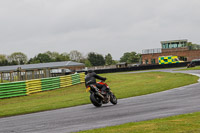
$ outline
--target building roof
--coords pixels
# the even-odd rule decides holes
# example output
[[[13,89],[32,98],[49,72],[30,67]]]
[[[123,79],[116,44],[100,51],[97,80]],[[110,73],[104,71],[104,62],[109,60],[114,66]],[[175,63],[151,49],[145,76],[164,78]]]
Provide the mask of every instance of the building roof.
[[[31,70],[38,69],[53,68],[69,67],[82,66],[84,67],[85,65],[82,63],[75,62],[69,61],[65,61],[63,62],[53,62],[47,63],[31,64],[21,65],[5,66],[1,66],[0,68],[0,72],[4,72],[17,71],[18,68],[21,68],[21,70]]]

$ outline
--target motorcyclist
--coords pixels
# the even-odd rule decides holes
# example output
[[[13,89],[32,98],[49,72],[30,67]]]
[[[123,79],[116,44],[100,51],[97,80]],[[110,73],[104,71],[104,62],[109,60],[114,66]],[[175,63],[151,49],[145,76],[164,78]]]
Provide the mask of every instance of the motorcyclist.
[[[99,84],[96,82],[96,78],[97,79],[105,81],[107,79],[104,77],[102,77],[98,75],[92,70],[88,70],[88,72],[85,78],[85,85],[86,87],[90,85],[96,85],[96,86],[99,90],[100,88],[103,93],[104,93],[107,87],[104,85]]]

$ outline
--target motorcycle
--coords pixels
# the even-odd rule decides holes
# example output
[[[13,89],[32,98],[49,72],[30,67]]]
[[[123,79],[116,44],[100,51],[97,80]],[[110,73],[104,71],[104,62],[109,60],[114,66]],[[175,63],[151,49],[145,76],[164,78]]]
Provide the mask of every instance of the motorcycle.
[[[97,88],[96,85],[91,85],[87,86],[86,91],[87,93],[89,90],[90,94],[90,99],[93,105],[97,107],[101,107],[103,105],[101,104],[106,104],[110,102],[114,105],[118,104],[117,103],[117,99],[115,95],[113,95],[115,94],[111,92],[109,87],[104,81],[101,81],[97,82],[98,84],[105,85],[107,87],[105,92],[102,92],[101,89]]]

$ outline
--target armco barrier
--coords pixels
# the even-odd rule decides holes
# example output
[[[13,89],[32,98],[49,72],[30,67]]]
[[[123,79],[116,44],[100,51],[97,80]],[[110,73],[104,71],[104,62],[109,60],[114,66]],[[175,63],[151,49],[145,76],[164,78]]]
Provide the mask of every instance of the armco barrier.
[[[67,75],[65,76],[48,78],[38,79],[23,81],[7,83],[1,83],[0,86],[0,98],[6,98],[18,96],[23,96],[38,92],[50,90],[61,88],[74,85],[76,84],[83,83],[84,81],[85,73],[76,73],[78,74]]]
[[[81,83],[85,82],[85,73],[79,73],[80,77],[80,81]]]
[[[66,75],[68,76],[61,76],[60,79],[60,86],[61,88],[73,85],[72,83],[72,79],[71,75]]]
[[[72,83],[73,85],[81,83],[80,80],[80,75],[78,74],[73,74],[71,75],[72,79]]]
[[[42,84],[42,91],[51,90],[60,88],[60,77],[55,77],[51,78],[46,78],[41,80]]]
[[[0,86],[0,98],[5,98],[18,96],[22,96],[26,95],[26,85],[25,81],[22,81],[20,82],[5,83],[1,83]]]
[[[41,86],[41,79],[38,79],[34,80],[30,80],[26,81],[26,85],[27,95],[38,92],[41,92],[42,91]]]

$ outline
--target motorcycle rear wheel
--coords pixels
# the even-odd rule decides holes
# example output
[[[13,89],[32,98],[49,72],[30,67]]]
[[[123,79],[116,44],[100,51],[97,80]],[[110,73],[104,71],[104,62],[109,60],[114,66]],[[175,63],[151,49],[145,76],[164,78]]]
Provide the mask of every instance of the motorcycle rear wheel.
[[[112,93],[110,95],[110,102],[114,105],[116,105],[117,104],[117,100],[116,96]]]
[[[97,96],[93,93],[90,95],[90,99],[93,105],[97,107],[101,107],[102,105],[102,100]]]

